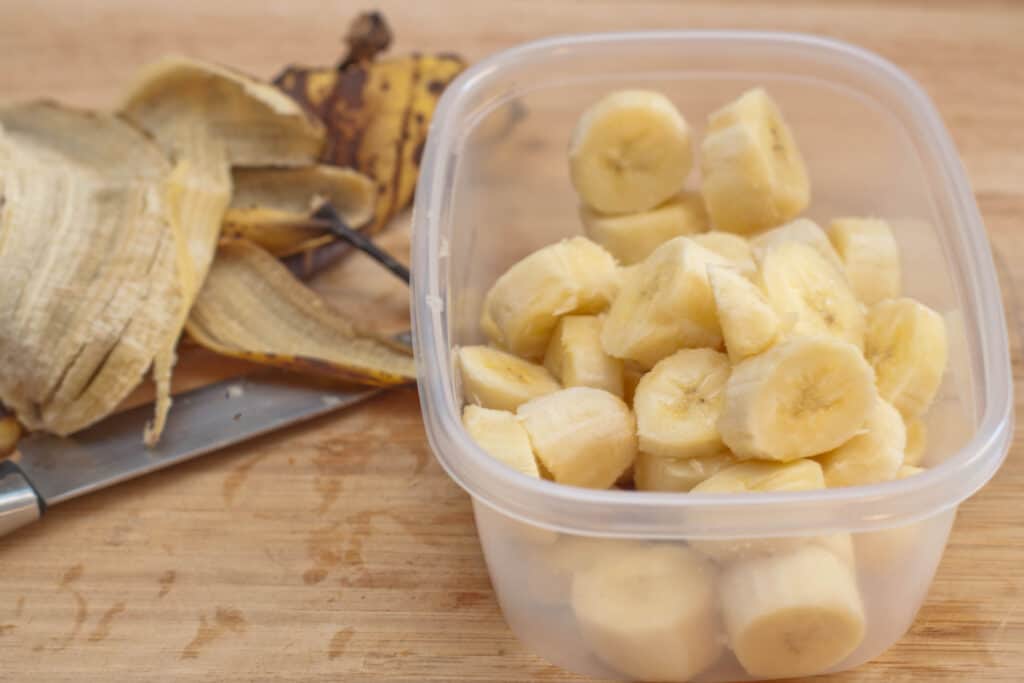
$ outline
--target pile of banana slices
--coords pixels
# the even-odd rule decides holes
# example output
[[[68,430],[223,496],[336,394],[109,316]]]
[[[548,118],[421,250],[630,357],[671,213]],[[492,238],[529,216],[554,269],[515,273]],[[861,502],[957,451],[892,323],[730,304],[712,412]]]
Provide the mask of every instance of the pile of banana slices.
[[[114,111],[84,111],[45,101],[0,107],[0,391],[0,400],[24,428],[69,435],[111,414],[151,370],[156,386],[156,409],[145,440],[152,445],[159,438],[170,404],[171,375],[183,330],[194,341],[223,355],[382,387],[410,381],[416,377],[410,351],[358,328],[295,278],[277,257],[305,253],[336,240],[328,225],[314,217],[327,203],[347,226],[375,232],[408,203],[418,174],[419,155],[439,92],[465,67],[452,55],[376,58],[392,37],[381,16],[372,12],[357,19],[348,37],[350,52],[340,65],[321,68],[289,67],[275,85],[219,65],[171,56],[143,68]]]
[[[875,483],[918,474],[925,449],[924,415],[938,391],[948,360],[944,318],[924,304],[901,295],[901,258],[889,222],[876,218],[836,218],[824,229],[801,214],[810,202],[810,181],[792,132],[774,101],[763,89],[753,89],[710,116],[702,144],[700,191],[683,190],[694,161],[690,128],[670,100],[658,92],[632,90],[610,93],[583,113],[569,145],[569,167],[585,234],[546,246],[515,264],[498,278],[484,300],[480,328],[491,344],[458,348],[465,428],[485,451],[525,474],[572,486],[718,494],[813,490]],[[540,571],[554,575],[569,562],[571,604],[581,632],[597,655],[625,675],[647,680],[688,680],[717,662],[725,644],[750,676],[796,676],[823,672],[849,656],[865,637],[864,607],[857,583],[855,542],[845,534],[817,538],[708,540],[674,545],[595,541],[600,552],[579,552],[577,539],[559,539]]]

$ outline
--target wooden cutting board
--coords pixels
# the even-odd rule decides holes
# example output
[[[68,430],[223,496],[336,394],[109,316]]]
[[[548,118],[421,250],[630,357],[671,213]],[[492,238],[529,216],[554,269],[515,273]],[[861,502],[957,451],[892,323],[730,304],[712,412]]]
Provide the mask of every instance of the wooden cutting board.
[[[44,523],[0,541],[0,680],[407,681],[582,681],[532,656],[509,634],[494,599],[476,537],[468,498],[437,466],[424,439],[416,393],[404,388],[360,407],[56,508]],[[1024,296],[1024,4],[1016,2],[887,2],[876,0],[769,2],[697,2],[585,0],[530,0],[510,5],[469,0],[434,2],[377,2],[393,23],[401,50],[455,50],[473,59],[529,39],[565,32],[666,27],[784,29],[824,34],[862,45],[896,62],[925,86],[948,124],[968,169],[993,242],[1013,337],[1014,376],[1021,391],[1020,296]],[[0,5],[0,100],[53,96],[81,105],[109,105],[138,64],[168,52],[181,52],[271,76],[285,62],[323,63],[334,58],[354,4],[297,0],[258,3],[187,0],[163,3],[10,0]],[[885,655],[853,672],[815,680],[868,683],[878,681],[1019,681],[1024,667],[1024,449],[1018,438],[1006,464],[988,487],[962,506],[950,544],[926,604],[909,634]],[[351,310],[392,330],[406,326],[406,294],[356,258],[317,283]],[[208,379],[212,363],[200,353],[186,361],[185,384]],[[390,248],[400,250],[405,239],[400,232],[388,236]]]

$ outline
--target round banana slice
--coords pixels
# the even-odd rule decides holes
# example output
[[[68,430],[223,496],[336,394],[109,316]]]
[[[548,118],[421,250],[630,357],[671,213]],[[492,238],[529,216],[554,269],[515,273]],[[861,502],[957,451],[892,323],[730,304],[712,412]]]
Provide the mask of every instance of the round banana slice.
[[[680,192],[692,166],[691,136],[687,123],[669,99],[658,92],[639,90],[623,90],[609,94],[587,109],[579,120],[570,142],[569,163],[572,182],[584,203],[601,213],[618,214],[649,210]]]
[[[708,232],[691,236],[692,240],[701,246],[723,257],[735,268],[745,275],[753,275],[757,270],[750,242],[743,236],[728,232],[712,230]]]
[[[609,309],[602,332],[602,344],[610,355],[650,367],[681,348],[718,347],[722,342],[721,330],[707,274],[707,265],[728,263],[724,258],[698,245],[687,237],[677,237],[663,244],[639,265],[632,267],[622,280],[620,292]]]
[[[883,399],[877,399],[861,432],[838,447],[818,458],[824,472],[826,484],[829,488],[870,484],[894,479],[903,461],[906,442],[906,430],[899,412]]]
[[[761,289],[735,269],[719,266],[711,266],[707,270],[727,352],[731,361],[738,362],[748,357],[762,352],[776,342],[780,334],[780,322],[778,316],[765,297]]]
[[[639,448],[648,454],[667,458],[707,457],[724,449],[716,424],[722,410],[725,386],[731,370],[729,360],[724,354],[708,349],[684,349],[660,361],[639,382],[634,397],[633,405],[636,415]]]
[[[829,226],[828,236],[841,259],[849,282],[858,299],[868,306],[885,299],[899,297],[901,285],[900,253],[891,228],[885,220],[862,218],[837,218]]]
[[[748,91],[735,101],[710,116],[706,135],[702,144],[702,190],[712,223],[716,229],[745,234],[754,233],[780,224],[800,213],[809,204],[810,184],[804,163],[794,139],[777,106],[762,88]]]
[[[872,371],[857,348],[838,339],[795,337],[736,365],[726,385],[723,411],[717,426],[725,445],[739,457],[786,461],[817,455],[838,447],[860,431],[875,403],[877,395]]]
[[[794,336],[832,336],[850,342],[859,348],[863,348],[865,319],[863,307],[853,294],[842,272],[827,261],[814,247],[799,241],[783,243],[755,254],[760,256],[760,270],[762,286],[770,302]]]
[[[810,219],[800,218],[761,234],[752,239],[750,243],[754,253],[763,253],[775,247],[790,242],[800,242],[812,247],[827,261],[839,271],[843,272],[843,263],[830,241],[829,237],[819,225]]]
[[[463,423],[470,436],[487,452],[495,458],[522,473],[536,478],[540,476],[528,435],[514,414],[506,411],[489,409],[474,405],[466,405],[463,411]]]
[[[661,244],[674,237],[699,233],[707,230],[708,220],[702,197],[696,192],[684,192],[651,210],[632,214],[614,215],[601,214],[584,205],[579,208],[586,235],[605,248],[624,266],[639,263]]]
[[[491,340],[515,354],[532,359],[542,357],[559,318],[572,313],[595,313],[605,309],[618,290],[621,275],[614,258],[600,246],[583,237],[575,237],[544,247],[516,263],[497,280],[486,296],[481,316],[481,327]]]
[[[489,408],[512,411],[531,399],[558,391],[561,387],[545,368],[494,348],[482,346],[466,346],[459,349],[457,353],[462,383],[463,393],[467,401]]]
[[[908,419],[905,423],[906,433],[906,446],[904,451],[903,466],[919,466],[924,459],[927,446],[927,429],[923,420],[918,417]]]
[[[865,618],[863,605],[852,569],[832,552],[818,545],[806,545],[788,554],[755,559],[733,565],[724,572],[721,584],[722,613],[732,650],[748,674],[755,677],[783,677],[811,675],[823,672],[841,662],[859,646],[865,636]]]
[[[876,373],[879,394],[905,416],[912,417],[922,415],[934,399],[946,368],[948,351],[947,332],[942,318],[937,312],[909,297],[879,302],[869,310],[865,343],[865,355]]]
[[[687,492],[722,469],[737,463],[738,459],[727,450],[712,455],[693,458],[668,458],[651,455],[643,452],[639,453],[635,464],[634,481],[637,490],[677,492]]]
[[[596,655],[621,673],[642,681],[685,681],[711,666],[721,654],[722,646],[716,601],[714,568],[697,554],[682,547],[657,544],[613,557],[607,557],[575,576],[572,585],[572,606],[582,633]]]
[[[623,361],[607,355],[600,342],[602,320],[596,316],[582,316],[572,315],[561,318],[556,328],[544,358],[544,365],[565,387],[586,386],[602,389],[619,397],[623,397]]]
[[[536,456],[553,477],[556,482],[588,488],[610,488],[633,462],[636,455],[636,429],[633,414],[621,399],[605,391],[588,387],[571,387],[537,398],[520,406],[517,413],[530,438]]]

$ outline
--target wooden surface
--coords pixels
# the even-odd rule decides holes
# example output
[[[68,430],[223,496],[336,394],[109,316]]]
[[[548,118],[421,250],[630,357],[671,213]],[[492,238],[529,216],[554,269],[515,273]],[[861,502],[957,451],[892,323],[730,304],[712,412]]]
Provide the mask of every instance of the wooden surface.
[[[406,388],[344,413],[53,509],[45,522],[0,542],[0,681],[212,680],[217,681],[568,681],[577,679],[525,652],[502,623],[478,546],[468,499],[435,463],[424,437],[416,394]],[[907,70],[932,95],[963,156],[993,242],[1013,334],[1014,374],[1021,392],[1020,297],[1024,295],[1022,220],[1024,216],[1024,2],[676,2],[662,1],[549,0],[509,3],[416,1],[379,3],[396,28],[398,49],[456,50],[473,59],[529,39],[563,32],[662,27],[722,27],[799,30],[841,38],[878,52]],[[83,105],[109,105],[138,64],[170,51],[211,58],[269,76],[287,61],[321,63],[333,59],[353,4],[334,1],[212,2],[208,0],[61,2],[6,1],[0,7],[0,100],[50,96]],[[962,506],[951,541],[928,599],[909,635],[875,662],[827,681],[1019,681],[1024,667],[1024,450],[1018,439],[1006,465],[983,491]],[[319,284],[352,307],[371,312],[393,329],[404,325],[404,293],[366,284],[369,265],[354,261]]]

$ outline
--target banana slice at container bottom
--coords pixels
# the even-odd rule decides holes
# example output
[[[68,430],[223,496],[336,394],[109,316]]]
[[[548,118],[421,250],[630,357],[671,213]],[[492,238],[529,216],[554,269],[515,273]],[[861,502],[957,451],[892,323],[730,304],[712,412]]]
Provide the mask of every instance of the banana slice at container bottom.
[[[714,567],[698,554],[679,546],[651,545],[627,554],[608,556],[575,576],[572,585],[572,605],[582,634],[597,656],[622,674],[644,681],[686,681],[711,666],[719,657],[723,644],[716,604]]]
[[[852,568],[835,554],[824,547],[808,545],[788,554],[751,560],[731,567],[724,573],[721,583],[722,612],[731,647],[737,658],[749,675],[757,677],[805,676],[820,673],[840,663],[858,647],[865,635],[864,608]]]

